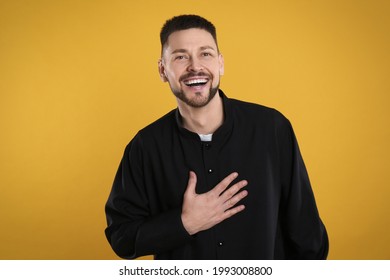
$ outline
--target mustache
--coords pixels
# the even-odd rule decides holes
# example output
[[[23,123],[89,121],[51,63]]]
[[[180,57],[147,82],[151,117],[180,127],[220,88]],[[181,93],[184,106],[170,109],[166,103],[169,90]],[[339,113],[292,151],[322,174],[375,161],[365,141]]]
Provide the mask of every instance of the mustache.
[[[192,72],[185,74],[180,77],[179,81],[181,81],[194,77],[206,77],[210,79],[212,78],[211,75],[204,72],[200,72],[194,73],[195,72]]]

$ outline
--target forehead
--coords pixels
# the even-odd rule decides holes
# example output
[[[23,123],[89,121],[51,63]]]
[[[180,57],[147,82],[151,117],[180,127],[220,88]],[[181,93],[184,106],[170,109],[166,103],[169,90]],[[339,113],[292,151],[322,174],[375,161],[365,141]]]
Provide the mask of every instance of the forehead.
[[[188,50],[195,49],[205,46],[210,46],[217,51],[217,48],[215,40],[209,32],[205,30],[197,28],[193,28],[189,29],[176,31],[169,35],[166,45],[164,47],[165,52],[168,51],[169,53],[177,49],[184,49]]]

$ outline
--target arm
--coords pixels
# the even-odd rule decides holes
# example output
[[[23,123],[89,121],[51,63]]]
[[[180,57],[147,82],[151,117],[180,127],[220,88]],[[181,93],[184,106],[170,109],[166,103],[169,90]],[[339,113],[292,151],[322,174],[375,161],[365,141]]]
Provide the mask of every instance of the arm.
[[[279,128],[278,134],[280,149],[279,147],[280,154],[281,174],[283,191],[282,204],[282,226],[286,242],[287,259],[326,259],[328,252],[328,236],[324,225],[320,218],[317,208],[314,196],[306,169],[299,149],[297,141],[290,123],[286,120]]]
[[[149,208],[149,202],[144,184],[143,157],[142,138],[138,134],[126,148],[125,152],[115,178],[112,189],[105,208],[108,226],[105,232],[110,245],[118,256],[129,259],[138,257],[143,255],[154,254],[175,248],[190,241],[191,237],[184,228],[181,219],[181,208],[179,207],[157,215],[151,216]]]

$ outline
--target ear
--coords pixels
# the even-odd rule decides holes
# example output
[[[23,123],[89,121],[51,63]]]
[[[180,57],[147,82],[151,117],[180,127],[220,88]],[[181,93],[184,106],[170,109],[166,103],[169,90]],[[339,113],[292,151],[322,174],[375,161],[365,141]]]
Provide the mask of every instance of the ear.
[[[220,76],[224,75],[224,59],[222,54],[219,54],[219,68]]]
[[[163,82],[167,82],[168,81],[165,73],[165,68],[163,64],[161,57],[158,61],[158,69],[160,77],[160,78]]]

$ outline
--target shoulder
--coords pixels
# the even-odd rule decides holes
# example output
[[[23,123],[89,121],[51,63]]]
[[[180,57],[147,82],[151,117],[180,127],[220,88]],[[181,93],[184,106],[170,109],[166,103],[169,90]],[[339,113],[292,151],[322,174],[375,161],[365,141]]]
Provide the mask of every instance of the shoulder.
[[[230,99],[232,111],[234,117],[241,121],[252,123],[254,125],[261,125],[279,127],[286,127],[290,126],[289,120],[280,112],[274,108],[269,107],[262,105],[235,99]]]
[[[169,112],[155,121],[151,123],[138,132],[145,135],[162,133],[162,132],[175,126],[176,122],[175,117],[176,119],[176,109],[174,109]]]
[[[135,155],[140,159],[145,151],[152,151],[154,148],[162,146],[166,141],[166,137],[172,137],[173,133],[172,132],[175,126],[175,111],[177,110],[172,110],[165,115],[141,129],[135,135],[126,146],[125,150],[125,154]]]
[[[137,133],[130,143],[131,144],[135,144],[144,146],[150,143],[157,143],[162,142],[160,141],[167,138],[165,137],[170,137],[174,134],[173,131],[176,126],[176,109],[173,109],[165,115],[141,129]]]

